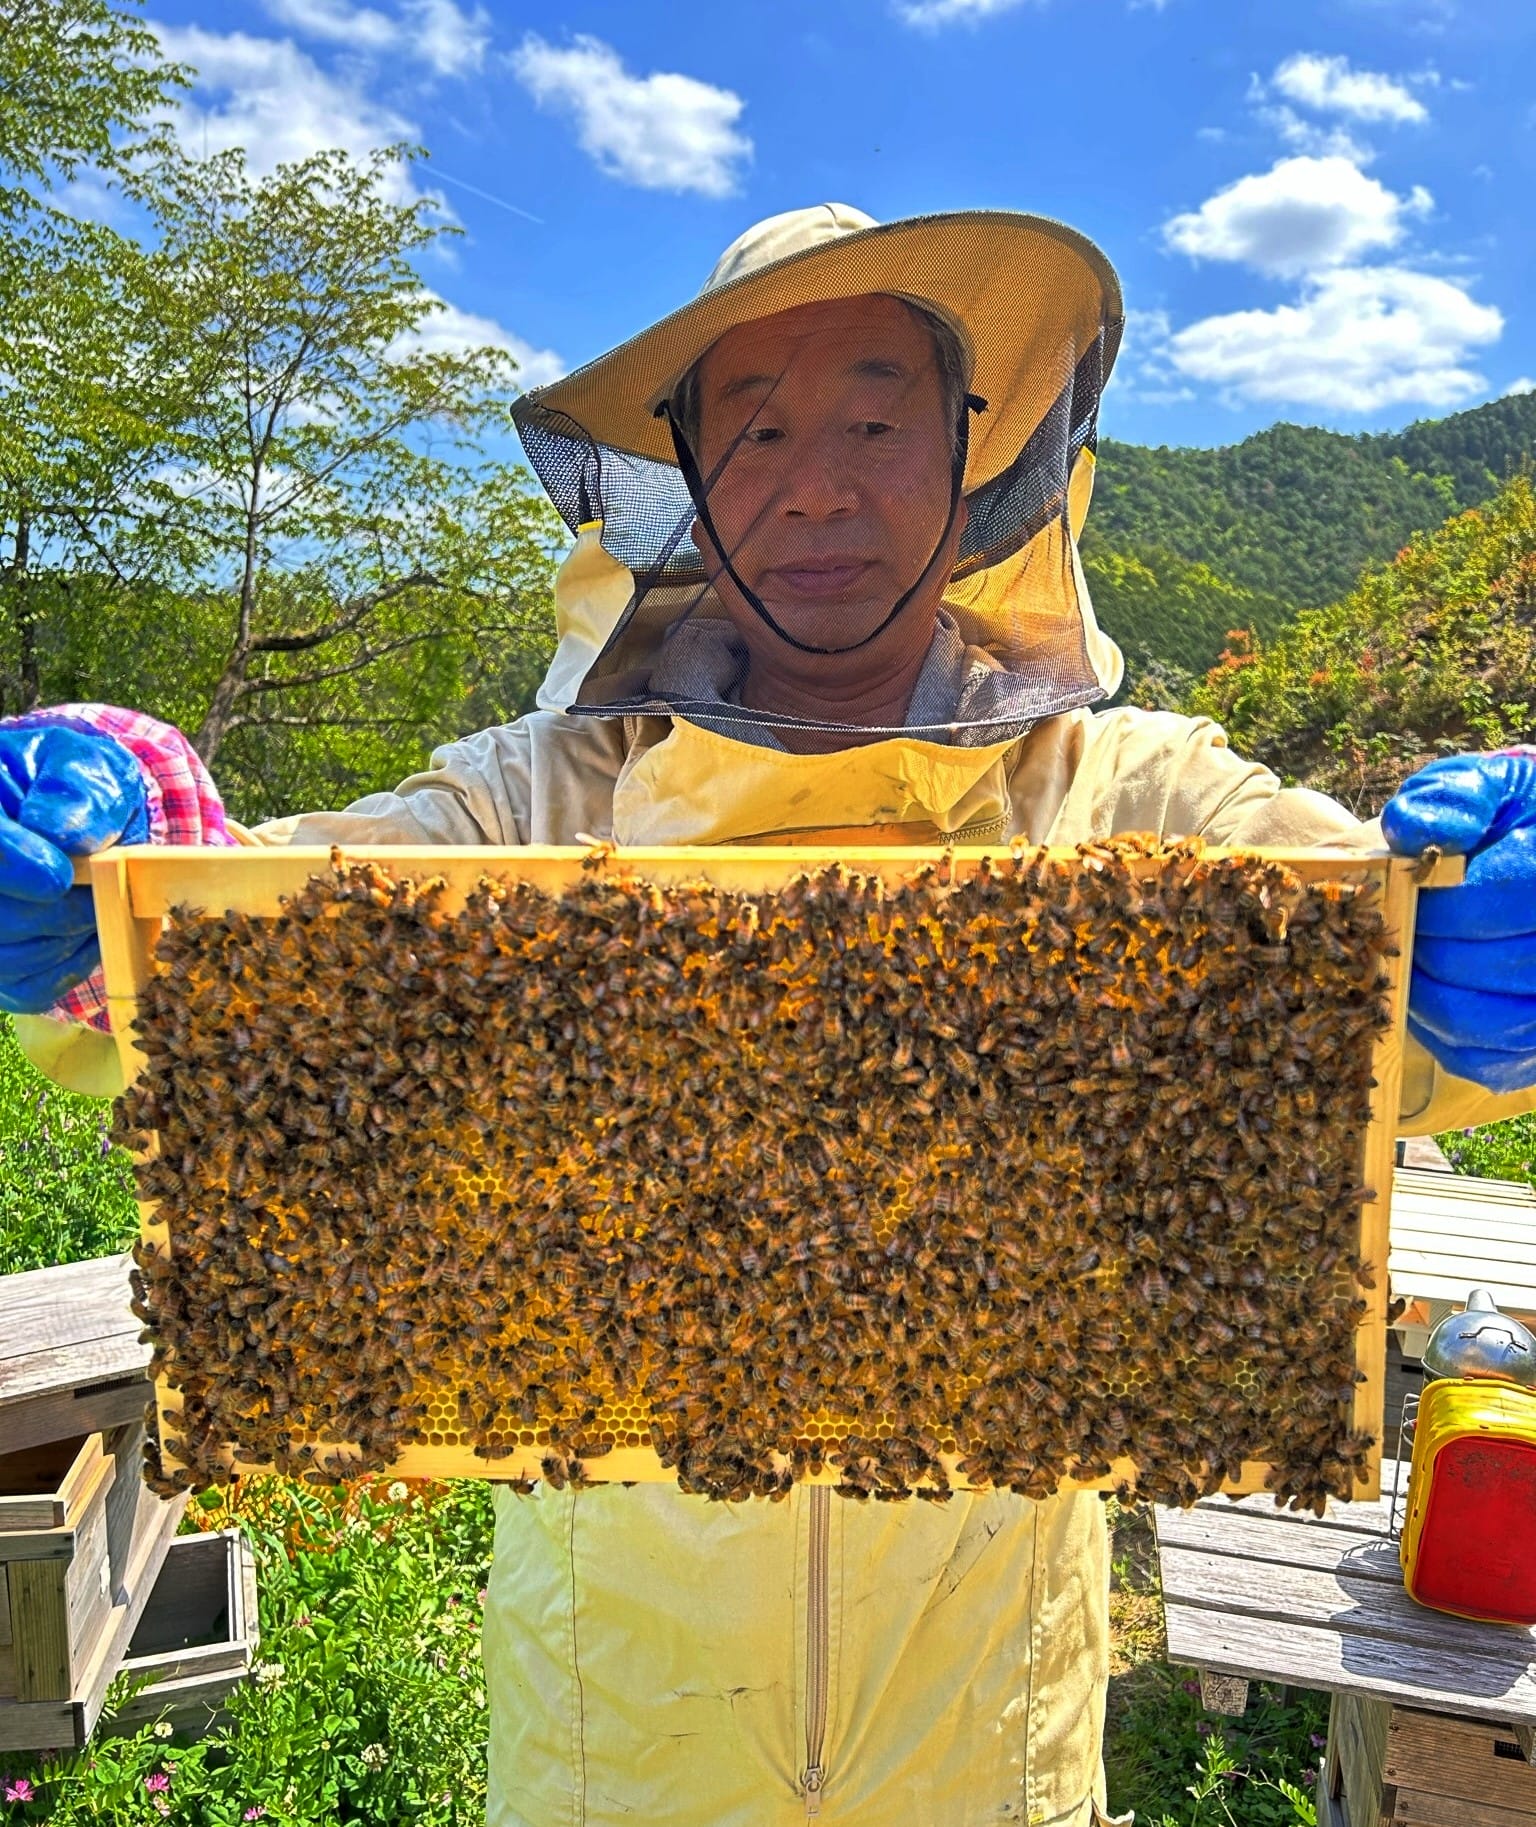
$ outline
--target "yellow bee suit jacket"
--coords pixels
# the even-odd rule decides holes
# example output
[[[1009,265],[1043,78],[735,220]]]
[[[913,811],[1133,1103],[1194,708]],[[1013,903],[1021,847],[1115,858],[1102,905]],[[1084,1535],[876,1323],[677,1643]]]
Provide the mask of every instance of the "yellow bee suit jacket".
[[[492,1710],[489,1827],[641,1822],[669,1827],[758,1827],[816,1816],[828,1827],[981,1827],[982,1822],[1090,1824],[1105,1808],[1100,1758],[1108,1647],[1106,1547],[1102,1505],[1094,1495],[1068,1494],[1037,1504],[1005,1494],[958,1494],[948,1503],[861,1504],[804,1488],[779,1504],[716,1505],[660,1486],[513,1495],[501,1490],[483,1643]],[[792,755],[665,720],[592,722],[548,710],[440,749],[425,772],[342,813],[301,816],[250,834],[264,843],[570,843],[585,832],[632,844],[702,844],[741,840],[1071,842],[1134,830],[1252,845],[1368,841],[1371,834],[1335,804],[1235,757],[1210,722],[1126,709],[1055,717],[1015,742],[960,749],[899,737],[828,755]],[[1533,1099],[1497,1099],[1443,1075],[1416,1053],[1404,1096],[1407,1128],[1491,1119]],[[21,1024],[32,1050],[64,1075],[92,1038],[37,1020]]]

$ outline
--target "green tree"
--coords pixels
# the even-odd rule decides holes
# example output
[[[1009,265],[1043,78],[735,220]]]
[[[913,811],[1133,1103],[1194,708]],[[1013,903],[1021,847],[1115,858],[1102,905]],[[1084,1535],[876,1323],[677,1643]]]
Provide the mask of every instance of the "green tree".
[[[1266,634],[1282,626],[1291,612],[1289,606],[1264,593],[1232,583],[1208,566],[1154,545],[1115,550],[1100,546],[1084,553],[1084,569],[1098,620],[1129,656],[1144,654],[1162,664],[1191,673],[1202,673],[1215,661],[1228,631],[1236,627],[1253,628]]]
[[[1,710],[35,704],[41,688],[38,631],[59,606],[57,557],[79,535],[78,510],[129,443],[143,443],[146,429],[135,421],[124,311],[137,261],[134,245],[107,227],[79,219],[67,206],[60,187],[85,177],[139,194],[169,145],[160,113],[185,73],[164,61],[136,9],[100,0],[0,0],[0,611],[8,662]]]
[[[52,194],[60,180],[71,180],[88,170],[132,182],[144,158],[164,146],[159,112],[185,73],[162,58],[155,35],[142,21],[138,5],[117,6],[109,0],[0,0],[0,217],[10,228],[55,214]]]
[[[551,563],[562,529],[519,472],[481,453],[510,434],[515,365],[503,349],[435,347],[430,322],[442,307],[423,286],[417,264],[446,231],[424,202],[399,200],[407,149],[390,149],[362,164],[325,152],[256,180],[238,151],[200,162],[166,156],[145,199],[156,233],[148,249],[130,248],[113,267],[113,332],[53,384],[53,401],[90,376],[89,438],[55,442],[50,469],[32,466],[30,519],[46,523],[49,563],[31,567],[24,602],[15,588],[0,663],[6,705],[79,694],[126,699],[182,724],[245,817],[351,796],[418,765],[428,738],[459,734],[461,714],[516,714],[486,683],[519,679],[548,648]]]

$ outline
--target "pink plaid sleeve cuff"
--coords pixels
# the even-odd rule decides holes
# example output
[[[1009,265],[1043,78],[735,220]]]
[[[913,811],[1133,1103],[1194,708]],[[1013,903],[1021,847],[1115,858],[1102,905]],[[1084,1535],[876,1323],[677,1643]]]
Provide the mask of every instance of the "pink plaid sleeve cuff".
[[[146,790],[151,842],[159,844],[225,846],[237,842],[227,827],[222,800],[202,760],[177,728],[143,714],[100,704],[64,704],[7,720],[21,725],[60,725],[114,738],[132,752],[139,763]],[[54,1019],[87,1024],[104,1031],[110,1028],[100,967],[67,994],[49,1012]]]

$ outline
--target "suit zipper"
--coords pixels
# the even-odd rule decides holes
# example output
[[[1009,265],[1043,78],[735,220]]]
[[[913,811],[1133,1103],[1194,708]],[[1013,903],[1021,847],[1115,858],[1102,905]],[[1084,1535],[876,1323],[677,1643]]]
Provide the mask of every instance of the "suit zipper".
[[[829,1574],[831,1491],[822,1485],[808,1487],[808,1556],[806,1634],[806,1764],[801,1780],[807,1818],[818,1815],[824,1779],[823,1756],[828,1705],[829,1613]]]

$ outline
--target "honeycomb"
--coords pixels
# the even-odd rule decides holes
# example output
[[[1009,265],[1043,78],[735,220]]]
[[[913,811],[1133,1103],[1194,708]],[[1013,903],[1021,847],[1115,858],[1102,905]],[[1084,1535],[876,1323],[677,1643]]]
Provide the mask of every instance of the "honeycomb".
[[[1375,887],[1362,881],[1306,881],[1275,860],[1122,838],[1066,853],[1016,849],[961,877],[932,861],[898,880],[826,866],[770,894],[646,881],[601,849],[564,893],[487,879],[454,906],[442,883],[340,858],[271,916],[173,911],[140,999],[137,1032],[147,1066],[118,1109],[154,1219],[135,1255],[134,1304],[152,1339],[164,1434],[152,1470],[162,1488],[202,1488],[242,1465],[325,1479],[391,1467],[411,1447],[449,1448],[467,1473],[594,1482],[614,1449],[646,1448],[683,1489],[721,1499],[782,1496],[798,1478],[831,1474],[849,1499],[945,1498],[957,1482],[1044,1497],[1069,1477],[1186,1504],[1261,1460],[1277,1498],[1310,1507],[1353,1490],[1374,1442],[1351,1425],[1367,1267],[1358,1258],[1361,1162],[1390,946]]]

